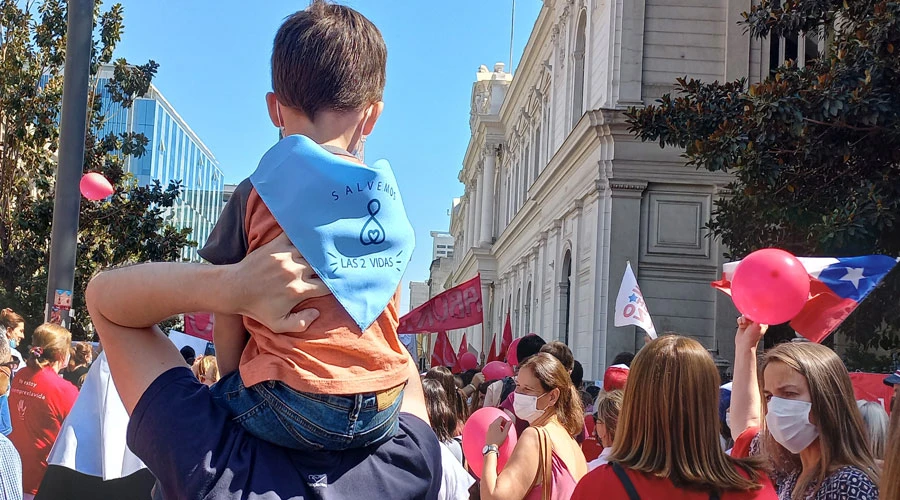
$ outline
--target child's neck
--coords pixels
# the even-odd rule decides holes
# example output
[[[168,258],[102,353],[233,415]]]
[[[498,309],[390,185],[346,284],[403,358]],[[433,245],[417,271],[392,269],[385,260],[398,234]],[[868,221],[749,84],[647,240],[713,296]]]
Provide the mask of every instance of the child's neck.
[[[299,134],[306,136],[318,144],[334,146],[349,151],[358,147],[361,138],[359,134],[361,126],[359,117],[353,116],[353,113],[337,113],[322,111],[317,117],[316,123],[311,121],[300,115],[291,121],[285,120],[284,136]]]

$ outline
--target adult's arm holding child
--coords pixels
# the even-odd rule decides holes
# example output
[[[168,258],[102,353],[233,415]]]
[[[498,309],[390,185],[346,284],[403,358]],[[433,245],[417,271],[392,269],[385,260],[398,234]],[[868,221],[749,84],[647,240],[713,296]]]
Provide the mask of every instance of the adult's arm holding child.
[[[295,306],[305,300],[330,293],[320,279],[312,279],[312,271],[286,237],[282,235],[249,255],[239,263],[224,266],[178,263],[150,263],[103,272],[93,278],[86,292],[88,308],[109,360],[110,370],[126,409],[131,413],[143,393],[158,376],[172,368],[185,365],[183,359],[176,348],[155,325],[173,315],[197,310],[252,317],[276,332],[303,332],[318,315],[318,310],[307,309],[291,314]]]

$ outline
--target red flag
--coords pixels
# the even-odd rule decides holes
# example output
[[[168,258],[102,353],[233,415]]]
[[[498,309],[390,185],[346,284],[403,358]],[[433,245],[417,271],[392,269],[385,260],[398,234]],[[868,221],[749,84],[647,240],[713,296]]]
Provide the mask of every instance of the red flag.
[[[499,360],[501,359],[496,350],[495,336],[492,333],[491,343],[489,353],[487,357],[486,363]]]
[[[467,339],[466,334],[464,331],[461,341],[457,354],[457,358],[461,357],[464,354],[468,352],[467,343]]]
[[[398,333],[428,333],[460,329],[483,323],[482,294],[480,275],[472,279],[440,294],[403,316],[398,327]]]
[[[432,367],[443,366],[451,367],[455,366],[457,362],[457,358],[446,332],[443,331],[438,333],[437,339],[436,339],[432,356]]]
[[[502,337],[500,349],[498,356],[500,360],[506,360],[507,358],[509,346],[511,345],[513,339],[512,336],[512,331],[510,315],[509,311],[508,311]]]

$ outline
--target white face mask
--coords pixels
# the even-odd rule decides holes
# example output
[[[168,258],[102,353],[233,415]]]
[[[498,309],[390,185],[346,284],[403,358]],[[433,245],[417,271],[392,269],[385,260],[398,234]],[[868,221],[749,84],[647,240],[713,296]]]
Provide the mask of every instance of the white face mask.
[[[809,414],[812,406],[810,402],[772,397],[768,403],[768,411],[766,418],[768,429],[774,439],[791,453],[796,454],[805,449],[818,437],[819,433],[816,427],[809,422]]]
[[[527,422],[532,423],[541,417],[547,409],[541,410],[537,408],[537,403],[538,399],[547,393],[540,396],[534,396],[518,393],[514,393],[513,400],[513,409],[517,418],[527,421]]]
[[[730,430],[731,428],[731,422],[730,411],[725,413],[725,421],[726,425]]]

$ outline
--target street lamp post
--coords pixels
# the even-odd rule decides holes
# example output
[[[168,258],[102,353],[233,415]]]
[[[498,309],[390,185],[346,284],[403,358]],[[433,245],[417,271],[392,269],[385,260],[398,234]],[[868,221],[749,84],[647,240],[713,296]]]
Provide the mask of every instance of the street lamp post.
[[[51,240],[45,320],[57,323],[69,328],[73,292],[80,204],[79,184],[83,171],[85,144],[88,96],[92,43],[94,0],[67,0],[67,35],[59,146]]]

